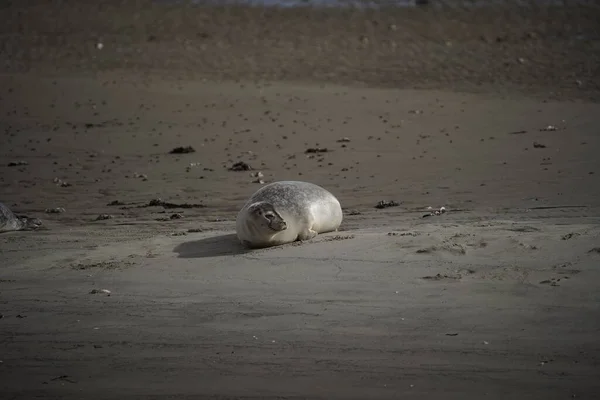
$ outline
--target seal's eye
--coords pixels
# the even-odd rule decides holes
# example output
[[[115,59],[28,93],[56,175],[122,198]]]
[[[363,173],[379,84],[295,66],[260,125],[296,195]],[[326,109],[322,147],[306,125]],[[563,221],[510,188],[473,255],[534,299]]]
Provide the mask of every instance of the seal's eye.
[[[265,216],[267,219],[272,220],[274,218],[274,214],[272,213],[266,213]]]

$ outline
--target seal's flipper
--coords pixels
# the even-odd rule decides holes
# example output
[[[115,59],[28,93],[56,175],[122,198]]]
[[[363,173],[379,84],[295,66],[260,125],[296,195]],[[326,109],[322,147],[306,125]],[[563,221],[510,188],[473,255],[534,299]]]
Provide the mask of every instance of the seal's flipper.
[[[298,238],[298,240],[303,241],[309,240],[317,236],[318,233],[315,231],[311,229],[309,229],[305,231],[299,233]]]

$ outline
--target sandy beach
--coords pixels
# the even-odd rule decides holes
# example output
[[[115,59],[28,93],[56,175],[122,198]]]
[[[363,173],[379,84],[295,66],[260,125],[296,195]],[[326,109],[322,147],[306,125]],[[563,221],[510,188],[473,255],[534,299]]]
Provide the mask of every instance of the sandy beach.
[[[600,391],[598,368],[600,361],[600,158],[600,114],[597,66],[600,39],[591,22],[597,9],[576,8],[562,14],[562,27],[553,8],[541,14],[507,13],[503,26],[483,11],[442,18],[433,12],[348,14],[271,11],[142,7],[130,15],[115,2],[84,7],[69,1],[62,4],[9,4],[0,11],[3,17],[0,86],[0,200],[18,214],[43,219],[43,230],[0,233],[0,395],[9,399],[593,399]],[[339,198],[345,214],[341,229],[305,242],[252,251],[244,249],[235,238],[235,214],[261,184],[291,178],[320,184]],[[376,208],[379,201],[398,203],[395,207]],[[240,161],[252,169],[231,170]],[[443,206],[443,215],[428,215]]]

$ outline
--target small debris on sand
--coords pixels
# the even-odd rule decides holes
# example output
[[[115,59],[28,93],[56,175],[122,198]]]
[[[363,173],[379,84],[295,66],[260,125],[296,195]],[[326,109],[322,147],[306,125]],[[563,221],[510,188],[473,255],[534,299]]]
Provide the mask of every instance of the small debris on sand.
[[[352,141],[347,137],[343,137],[339,139],[335,142],[342,143],[346,143]]]
[[[54,178],[53,182],[59,186],[62,187],[67,187],[72,186],[71,184],[58,178]]]
[[[561,239],[562,240],[568,240],[572,238],[580,235],[579,233],[573,232],[574,233],[569,233],[562,236]]]
[[[121,201],[117,200],[115,200],[107,204],[107,206],[121,206],[125,205],[125,203]]]
[[[172,149],[169,153],[172,154],[182,154],[193,153],[196,151],[192,146],[188,146],[184,147],[180,146],[181,147],[176,147]]]
[[[13,161],[15,162],[10,162],[8,163],[8,167],[22,166],[26,166],[29,165],[28,162],[24,161]]]
[[[101,214],[96,217],[95,221],[98,221],[112,219],[113,217],[112,215],[106,214]]]
[[[400,206],[398,205],[400,204],[395,201],[390,201],[380,200],[375,206],[375,208],[380,209],[388,208],[391,207],[395,207]]]
[[[105,294],[109,296],[110,296],[111,292],[110,290],[104,289],[92,289],[90,292],[90,294]]]
[[[438,216],[443,214],[447,212],[447,209],[443,206],[438,209],[434,210],[433,209],[432,207],[428,207],[429,213],[422,216],[422,218],[424,218],[432,216]]]
[[[248,171],[252,170],[252,167],[248,164],[244,162],[240,161],[232,165],[228,170],[233,171]]]
[[[324,153],[329,152],[330,150],[326,148],[309,148],[305,150],[305,154]]]
[[[257,172],[253,172],[249,175],[252,177],[257,178],[251,181],[253,183],[263,184],[266,182],[262,179],[264,176],[264,174],[262,172],[258,171]]]
[[[166,209],[179,208],[203,208],[207,206],[203,205],[204,204],[182,203],[181,204],[175,203],[167,202],[160,199],[153,199],[144,205],[138,206],[138,208],[155,207],[162,207]]]
[[[134,171],[133,177],[135,178],[139,178],[143,180],[143,181],[147,181],[148,179],[147,175],[146,174],[142,174],[135,172]]]
[[[549,125],[545,127],[540,129],[540,131],[557,131],[558,129],[557,127],[552,125]]]
[[[533,142],[533,147],[536,148],[546,148],[547,146],[541,143],[537,142]]]

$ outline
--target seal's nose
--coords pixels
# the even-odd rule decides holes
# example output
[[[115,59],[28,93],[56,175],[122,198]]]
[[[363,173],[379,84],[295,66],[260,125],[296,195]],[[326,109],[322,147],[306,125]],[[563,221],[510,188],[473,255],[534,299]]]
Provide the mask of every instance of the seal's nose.
[[[282,227],[282,231],[283,230],[287,229],[287,223],[284,221],[283,220],[281,227]]]

